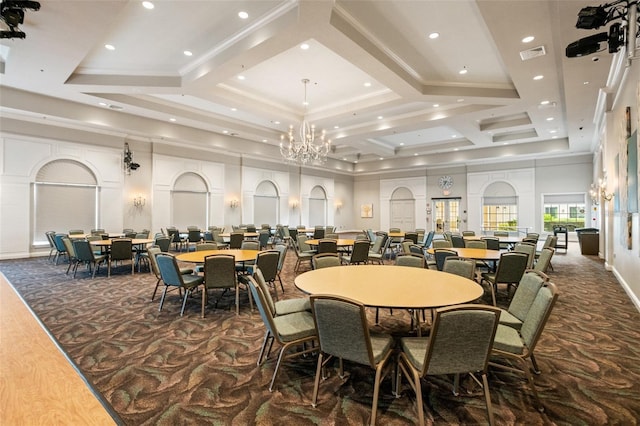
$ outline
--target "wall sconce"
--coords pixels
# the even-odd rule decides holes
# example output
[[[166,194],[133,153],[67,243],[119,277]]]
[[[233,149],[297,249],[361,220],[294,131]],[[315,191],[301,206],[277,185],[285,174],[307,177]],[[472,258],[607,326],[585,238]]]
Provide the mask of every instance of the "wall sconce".
[[[290,203],[290,205],[291,209],[295,210],[298,206],[298,201],[296,200],[292,200]]]
[[[132,169],[133,171],[137,170],[140,166],[140,164],[133,162],[133,153],[130,149],[128,143],[125,142],[124,149],[124,165],[127,175],[130,175]]]
[[[139,208],[143,207],[146,203],[146,199],[143,196],[139,195],[138,196],[133,198],[133,201],[134,207]]]
[[[607,185],[606,178],[600,178],[597,185],[595,184],[591,184],[590,194],[591,198],[593,204],[598,205],[599,201],[598,197],[599,195],[607,202],[612,200],[614,196],[614,193],[607,193]]]
[[[239,201],[236,199],[232,199],[230,202],[230,207],[233,209],[237,208],[239,205]]]
[[[338,200],[338,201],[335,202],[335,207],[337,211],[340,211],[343,206],[342,202]]]

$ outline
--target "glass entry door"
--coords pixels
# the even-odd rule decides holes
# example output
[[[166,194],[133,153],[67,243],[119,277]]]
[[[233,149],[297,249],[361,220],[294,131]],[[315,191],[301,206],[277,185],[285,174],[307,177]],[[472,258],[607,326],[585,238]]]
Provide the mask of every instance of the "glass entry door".
[[[460,213],[459,209],[460,205],[460,198],[444,198],[440,199],[432,199],[434,216],[434,231],[437,233],[442,233],[446,231],[454,232],[459,232],[460,218]]]

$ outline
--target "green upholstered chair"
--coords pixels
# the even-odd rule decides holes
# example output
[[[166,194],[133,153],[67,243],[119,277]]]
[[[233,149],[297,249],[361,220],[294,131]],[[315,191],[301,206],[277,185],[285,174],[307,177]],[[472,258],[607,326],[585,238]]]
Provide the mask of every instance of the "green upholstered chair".
[[[358,240],[354,241],[353,250],[348,254],[344,254],[342,257],[342,262],[346,264],[365,264],[368,262],[368,258],[370,245],[368,239],[366,240]]]
[[[110,276],[112,268],[112,264],[114,264],[114,262],[117,267],[118,262],[130,261],[131,267],[131,274],[133,274],[135,266],[134,253],[132,247],[132,240],[127,238],[122,239],[113,239],[108,257],[108,276]]]
[[[323,370],[332,358],[337,358],[339,362],[339,376],[344,378],[344,360],[371,367],[375,372],[374,389],[370,424],[375,424],[380,383],[392,370],[393,363],[389,361],[393,352],[394,339],[389,335],[370,331],[366,316],[365,307],[359,302],[345,298],[327,295],[313,295],[310,299],[317,334],[320,348],[317,364],[312,403],[315,408],[317,404],[319,385]]]
[[[558,295],[557,287],[552,282],[545,282],[538,291],[522,323],[520,330],[506,325],[499,325],[495,336],[490,366],[524,374],[534,395],[539,411],[544,410],[536,389],[533,375],[529,366],[529,360],[535,373],[540,375],[540,371],[533,355],[534,351],[557,299]],[[500,359],[508,361],[507,363],[500,363]]]
[[[303,311],[274,316],[269,306],[267,296],[252,277],[247,277],[247,283],[260,314],[266,329],[265,335],[257,362],[259,366],[263,365],[269,357],[270,349],[275,341],[281,346],[272,378],[268,389],[272,392],[282,360],[312,352],[318,349],[309,344],[316,340],[316,332],[311,311]],[[299,350],[291,353],[289,351],[296,348]]]
[[[424,425],[421,379],[428,376],[454,375],[454,393],[457,394],[458,389],[459,375],[469,373],[480,383],[474,375],[479,374],[482,380],[482,386],[490,425],[494,423],[487,373],[487,368],[500,315],[500,310],[494,307],[482,305],[465,304],[437,309],[429,337],[404,337],[400,339],[401,352],[398,357],[398,376],[396,382],[396,395],[399,395],[403,375],[407,378],[416,396],[418,413],[418,424]]]
[[[92,278],[94,278],[100,264],[107,261],[106,255],[97,255],[94,253],[89,241],[85,240],[73,240],[73,248],[75,252],[75,260],[73,269],[75,278],[78,265],[83,264],[87,265],[92,274]]]
[[[423,254],[409,253],[404,253],[396,255],[395,265],[399,266],[403,266],[421,268],[425,268],[425,260]]]
[[[466,259],[454,256],[450,256],[445,258],[445,259],[442,271],[445,272],[457,275],[473,280],[475,279],[476,262],[471,259]]]
[[[312,260],[311,261],[313,270],[320,269],[330,267],[334,267],[341,266],[342,262],[339,255],[336,253],[320,253],[312,256]]]
[[[507,309],[501,309],[500,323],[511,327],[519,331],[523,322],[539,290],[549,279],[545,274],[537,271],[527,270],[520,281],[517,288]]]
[[[216,254],[205,257],[203,266],[204,276],[204,288],[202,294],[202,306],[201,317],[204,318],[204,309],[208,302],[209,290],[220,289],[224,290],[223,293],[232,288],[235,292],[235,303],[236,315],[239,315],[239,301],[240,285],[236,271],[236,267],[235,256],[228,254]],[[217,307],[218,300],[217,298],[215,305]]]
[[[295,252],[297,257],[296,263],[294,269],[295,272],[299,272],[298,271],[303,262],[307,262],[311,265],[312,258],[316,254],[315,250],[312,250],[310,246],[305,241],[309,238],[303,234],[298,234],[295,248]]]
[[[147,248],[147,253],[148,257],[151,271],[155,276],[157,280],[154,289],[152,296],[151,301],[153,301],[157,292],[157,290],[162,280],[161,274],[156,260],[156,254],[163,252],[160,247],[153,245]],[[189,275],[193,273],[193,269],[189,268],[180,268],[180,273],[184,275]]]
[[[493,305],[496,306],[496,295],[498,288],[498,284],[506,284],[508,291],[512,285],[517,286],[527,268],[529,256],[527,253],[515,252],[506,252],[501,254],[498,266],[495,272],[490,272],[482,273],[481,278],[481,284],[486,282],[490,288],[492,296]]]
[[[444,264],[446,258],[452,256],[458,257],[458,253],[454,250],[445,248],[438,248],[434,250],[434,254],[433,254],[435,262],[436,268],[437,270],[442,271]]]
[[[260,268],[256,268],[253,277],[256,284],[261,288],[270,311],[273,316],[284,315],[297,312],[311,311],[309,297],[304,297],[287,299],[274,301],[270,294],[270,288],[268,284],[265,280],[261,271]]]
[[[555,248],[547,247],[542,249],[540,254],[534,264],[533,269],[541,272],[546,273],[551,264],[551,260],[554,254]]]

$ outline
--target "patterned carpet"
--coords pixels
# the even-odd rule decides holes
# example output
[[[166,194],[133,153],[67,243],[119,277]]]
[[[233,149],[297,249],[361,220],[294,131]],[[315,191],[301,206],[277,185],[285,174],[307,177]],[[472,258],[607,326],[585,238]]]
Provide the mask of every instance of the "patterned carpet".
[[[158,299],[150,301],[156,278],[147,273],[129,275],[125,266],[108,279],[102,271],[93,281],[84,270],[74,279],[65,275],[66,265],[53,265],[44,258],[0,261],[0,269],[44,322],[86,376],[127,425],[251,425],[366,425],[370,419],[373,371],[346,363],[348,378],[342,381],[332,367],[329,378],[321,383],[318,408],[310,406],[316,359],[296,359],[283,363],[273,393],[267,391],[275,363],[272,357],[262,368],[255,365],[265,329],[257,311],[250,313],[247,296],[243,294],[240,316],[235,316],[232,295],[223,297],[216,309],[209,305],[205,319],[200,319],[200,297],[188,300],[184,317],[179,317],[180,301],[176,293],[169,294],[162,312],[158,313]],[[534,378],[545,412],[536,411],[529,387],[521,376],[491,369],[489,379],[497,425],[636,425],[640,416],[640,315],[610,272],[606,272],[597,256],[582,256],[574,242],[566,255],[562,250],[554,258],[550,279],[558,285],[561,294],[535,352],[542,374]],[[430,424],[486,424],[484,400],[478,393],[456,397],[451,393],[451,378],[443,377],[423,381],[426,420]],[[389,379],[382,383],[377,422],[381,425],[403,425],[416,423],[415,397],[405,384],[402,398],[393,398]],[[405,312],[381,312],[381,328],[398,334],[408,331],[409,317]],[[300,296],[293,284],[295,255],[290,250],[284,271],[285,297]],[[498,302],[504,306],[507,302],[503,296]]]

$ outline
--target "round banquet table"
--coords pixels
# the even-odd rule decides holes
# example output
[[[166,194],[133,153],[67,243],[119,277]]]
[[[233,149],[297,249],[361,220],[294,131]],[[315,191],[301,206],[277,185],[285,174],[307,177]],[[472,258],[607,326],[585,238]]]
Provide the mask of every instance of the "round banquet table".
[[[499,260],[502,253],[504,253],[499,250],[494,250],[478,248],[447,248],[447,250],[452,250],[457,252],[459,257],[477,260],[481,260],[495,262]],[[433,256],[435,249],[431,248],[426,251]]]
[[[106,240],[100,240],[90,241],[90,245],[95,246],[103,246],[110,247],[115,239],[108,239]],[[134,246],[138,246],[147,244],[154,243],[155,239],[131,239],[132,245]]]
[[[324,268],[306,272],[297,276],[294,282],[297,288],[308,294],[329,294],[353,299],[369,307],[384,308],[413,309],[419,336],[421,332],[419,310],[466,303],[477,299],[483,295],[483,288],[472,280],[453,274],[428,269],[389,265],[350,265],[328,268]]]
[[[255,260],[259,252],[261,251],[257,250],[226,249],[222,250],[205,250],[183,253],[176,256],[176,259],[180,261],[198,263],[203,263],[206,256],[218,254],[226,254],[235,256],[235,261],[240,262]]]
[[[355,241],[356,240],[350,239],[337,239],[336,241],[338,247],[353,246]],[[320,244],[319,243],[320,239],[309,239],[305,241],[305,243],[312,246],[316,246]]]

